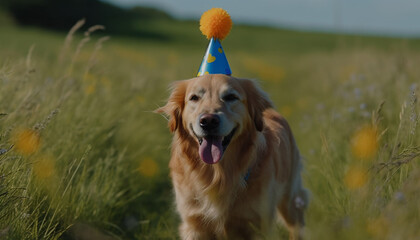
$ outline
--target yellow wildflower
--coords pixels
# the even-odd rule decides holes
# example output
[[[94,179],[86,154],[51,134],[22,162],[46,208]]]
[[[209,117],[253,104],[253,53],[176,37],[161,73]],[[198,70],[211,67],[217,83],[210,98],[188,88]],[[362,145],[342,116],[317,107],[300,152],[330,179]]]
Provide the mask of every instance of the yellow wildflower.
[[[96,82],[97,78],[96,76],[88,72],[89,73],[84,74],[83,80],[86,82]]]
[[[15,136],[14,143],[15,141],[15,147],[17,151],[25,155],[29,155],[35,152],[39,149],[40,143],[40,138],[39,133],[31,129],[25,129],[17,132]]]
[[[33,172],[35,176],[39,179],[46,179],[54,175],[55,171],[55,164],[54,160],[50,157],[46,157],[44,156],[33,164]]]
[[[85,94],[88,95],[89,95],[95,92],[96,86],[96,84],[94,83],[92,83],[90,84],[85,87]]]
[[[286,74],[285,73],[284,69],[278,66],[256,58],[252,56],[245,56],[241,59],[245,68],[258,75],[258,77],[264,80],[269,81],[275,83],[280,83],[284,78]]]
[[[282,107],[281,107],[279,111],[281,115],[282,113],[282,115],[287,118],[291,116],[292,110],[293,109],[289,106],[284,106]]]
[[[355,190],[360,188],[364,186],[366,183],[368,179],[368,175],[367,170],[359,166],[351,166],[347,171],[345,174],[344,179],[344,183],[347,188],[351,190]]]
[[[299,108],[303,109],[307,108],[310,102],[307,98],[302,98],[302,97],[298,99],[296,104]]]
[[[379,217],[375,219],[368,220],[367,224],[366,229],[369,234],[374,237],[381,238],[383,239],[387,234],[388,233],[389,223],[387,219],[383,217]]]
[[[370,126],[366,126],[361,129],[355,133],[353,137],[351,142],[353,155],[361,159],[370,159],[376,155],[378,148],[378,143],[377,132],[376,128]]]
[[[140,163],[138,169],[137,169],[142,175],[147,177],[151,177],[155,176],[158,172],[159,171],[159,167],[155,161],[151,158],[144,158]]]
[[[90,73],[86,73],[84,76],[84,83],[85,81],[84,91],[86,95],[89,95],[95,92],[96,88],[96,84],[98,80],[98,77]]]

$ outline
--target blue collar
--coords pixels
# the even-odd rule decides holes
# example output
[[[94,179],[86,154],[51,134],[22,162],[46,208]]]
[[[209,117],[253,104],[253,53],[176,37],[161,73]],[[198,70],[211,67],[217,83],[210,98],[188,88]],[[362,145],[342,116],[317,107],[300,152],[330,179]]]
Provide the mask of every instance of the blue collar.
[[[251,168],[249,168],[245,176],[244,175],[244,179],[247,183],[248,181],[250,176],[251,170]]]

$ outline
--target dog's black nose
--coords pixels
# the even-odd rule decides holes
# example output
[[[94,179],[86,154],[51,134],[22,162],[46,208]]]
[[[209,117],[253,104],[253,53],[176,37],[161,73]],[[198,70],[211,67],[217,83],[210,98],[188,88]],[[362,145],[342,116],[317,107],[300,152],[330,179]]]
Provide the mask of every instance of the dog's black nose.
[[[212,114],[202,114],[200,118],[200,125],[205,131],[209,131],[214,129],[218,127],[220,122],[220,119],[218,115]]]

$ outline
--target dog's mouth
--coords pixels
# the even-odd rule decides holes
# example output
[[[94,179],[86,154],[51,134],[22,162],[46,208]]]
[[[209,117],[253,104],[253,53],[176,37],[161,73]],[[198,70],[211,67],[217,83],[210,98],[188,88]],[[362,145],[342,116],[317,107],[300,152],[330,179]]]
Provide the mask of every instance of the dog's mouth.
[[[229,145],[236,130],[236,128],[235,128],[226,136],[222,136],[208,135],[203,137],[199,137],[196,135],[197,138],[199,143],[199,151],[200,157],[205,163],[210,164],[214,164],[218,162],[222,158],[223,154]]]

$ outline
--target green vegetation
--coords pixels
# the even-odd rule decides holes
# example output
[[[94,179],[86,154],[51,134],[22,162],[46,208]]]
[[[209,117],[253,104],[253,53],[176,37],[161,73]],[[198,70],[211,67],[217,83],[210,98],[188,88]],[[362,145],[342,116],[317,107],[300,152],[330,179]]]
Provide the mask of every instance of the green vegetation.
[[[146,31],[143,27],[150,22],[160,20],[172,20],[171,16],[165,12],[160,10],[148,7],[136,7],[129,9],[119,7],[100,0],[62,0],[58,1],[54,0],[4,0],[0,2],[0,7],[6,10],[18,24],[36,26],[51,29],[66,31],[78,20],[84,18],[86,21],[87,25],[99,24],[106,25],[108,33],[130,36],[138,36],[156,39],[166,39],[167,37],[163,32],[151,31]]]
[[[170,36],[166,41],[143,38],[105,37],[106,31],[98,30],[85,37],[80,29],[74,36],[33,28],[20,28],[7,24],[1,26],[0,43],[0,239],[81,239],[89,233],[101,238],[134,239],[176,239],[178,219],[174,211],[168,168],[170,135],[164,118],[151,112],[168,98],[167,86],[175,80],[193,77],[197,71],[208,42],[200,35],[197,22],[180,22],[162,20],[150,23],[146,27]],[[279,110],[290,122],[305,161],[304,182],[313,194],[308,212],[306,235],[311,239],[413,239],[420,236],[419,181],[420,171],[419,88],[420,40],[400,39],[309,33],[246,26],[235,26],[223,45],[235,76],[259,79]],[[286,236],[286,232],[279,227],[279,236]]]

